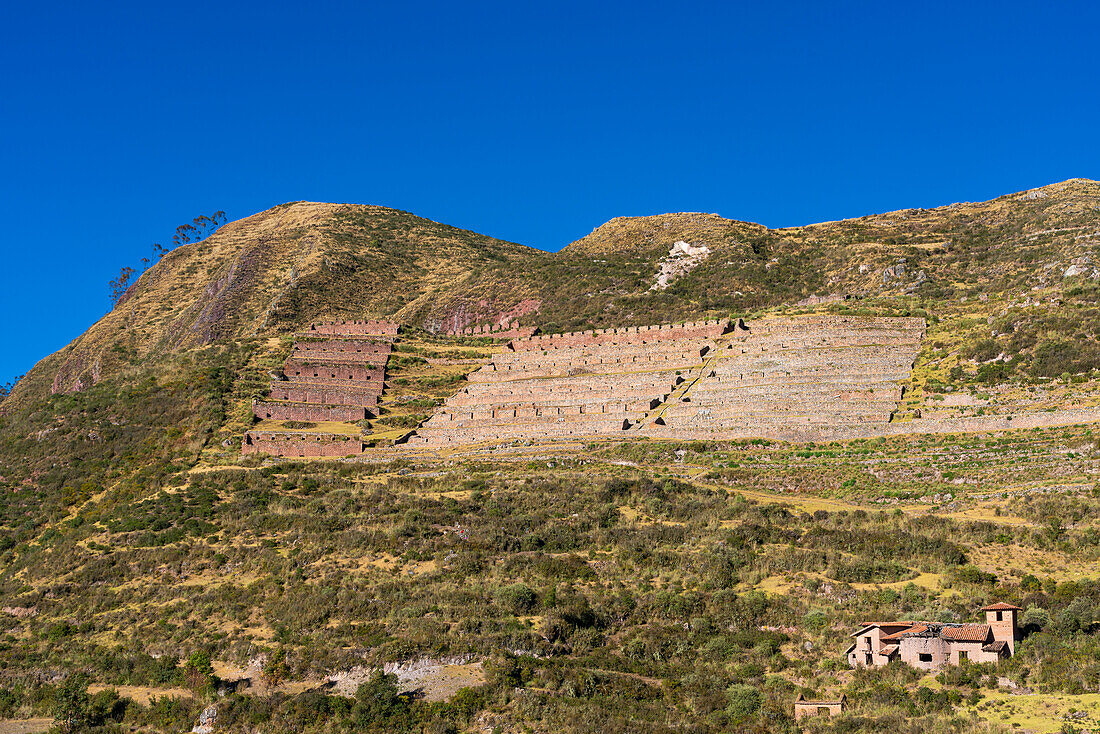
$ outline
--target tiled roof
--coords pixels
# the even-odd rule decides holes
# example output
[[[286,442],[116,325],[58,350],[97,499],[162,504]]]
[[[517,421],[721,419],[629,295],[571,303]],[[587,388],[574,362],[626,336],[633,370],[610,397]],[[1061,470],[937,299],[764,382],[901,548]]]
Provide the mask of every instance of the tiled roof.
[[[985,652],[994,652],[1000,654],[1007,646],[1007,642],[1003,640],[999,640],[983,646],[982,650]]]
[[[985,624],[962,624],[960,625],[945,626],[940,633],[940,637],[945,640],[976,642],[983,642],[989,637],[990,631],[989,625]]]
[[[889,645],[883,645],[880,650],[879,654],[890,657],[897,653],[899,649],[899,645],[895,644]]]
[[[1003,602],[998,602],[982,608],[982,611],[1003,611],[1014,610],[1018,611],[1022,608]]]

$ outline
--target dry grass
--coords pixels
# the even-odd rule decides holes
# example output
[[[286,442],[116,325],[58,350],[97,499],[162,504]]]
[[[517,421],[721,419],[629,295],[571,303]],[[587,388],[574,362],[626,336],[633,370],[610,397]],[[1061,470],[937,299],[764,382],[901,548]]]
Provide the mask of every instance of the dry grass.
[[[1074,726],[1083,731],[1093,731],[1100,726],[1100,694],[1071,695],[1054,693],[1032,694],[1015,694],[1005,691],[984,692],[983,700],[975,706],[965,706],[964,710],[975,714],[986,722],[1010,727],[1015,730],[1040,734],[1060,732],[1069,712],[1086,712],[1087,718],[1073,720]]]
[[[38,734],[42,732],[46,732],[53,724],[53,719],[47,718],[32,718],[30,719],[0,719],[0,734]]]

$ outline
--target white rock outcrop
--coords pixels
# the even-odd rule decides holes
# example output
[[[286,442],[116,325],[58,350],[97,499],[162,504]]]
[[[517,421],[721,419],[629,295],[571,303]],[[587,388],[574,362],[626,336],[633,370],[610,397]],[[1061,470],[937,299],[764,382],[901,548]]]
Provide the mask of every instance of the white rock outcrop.
[[[674,280],[688,273],[696,267],[711,254],[710,248],[705,245],[694,246],[682,240],[675,242],[668,255],[659,262],[660,269],[653,284],[649,290],[653,291],[667,289]]]

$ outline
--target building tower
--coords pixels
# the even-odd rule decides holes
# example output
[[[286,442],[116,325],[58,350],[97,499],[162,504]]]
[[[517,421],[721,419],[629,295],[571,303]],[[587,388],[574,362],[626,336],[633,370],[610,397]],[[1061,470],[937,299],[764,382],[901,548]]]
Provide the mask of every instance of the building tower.
[[[1014,655],[1016,642],[1019,638],[1018,615],[1022,608],[1003,602],[998,602],[982,608],[986,616],[986,622],[990,627],[995,641],[1003,641],[1007,643],[1010,655]]]

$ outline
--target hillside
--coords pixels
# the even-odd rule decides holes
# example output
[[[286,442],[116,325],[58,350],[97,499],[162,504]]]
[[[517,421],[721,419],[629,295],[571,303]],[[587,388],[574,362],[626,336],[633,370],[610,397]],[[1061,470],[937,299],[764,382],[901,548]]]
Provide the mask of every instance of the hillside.
[[[93,328],[34,368],[0,409],[0,731],[42,731],[53,722],[79,732],[181,732],[214,718],[214,732],[725,732],[1057,732],[1100,724],[1100,435],[1088,420],[1012,428],[1013,418],[1100,408],[1100,182],[1074,180],[997,199],[776,230],[698,212],[614,219],[556,253],[546,253],[381,207],[297,202],[244,218],[164,256]],[[421,447],[391,444],[459,394],[513,389],[469,377],[489,363],[544,370],[529,378],[550,391],[568,380],[624,401],[644,372],[701,377],[673,391],[679,405],[657,406],[672,430],[678,410],[732,420],[789,400],[766,385],[737,403],[715,380],[742,368],[742,346],[768,358],[805,349],[831,365],[868,316],[909,316],[906,334],[873,333],[845,365],[855,377],[878,374],[876,390],[821,388],[821,415],[877,415],[893,424],[888,435],[779,439],[638,432],[550,444],[502,433],[476,447],[464,425],[455,441]],[[353,423],[257,420],[252,410],[293,351],[294,334],[315,321],[367,318],[398,320],[376,416]],[[692,361],[554,372],[539,338],[512,353],[490,336],[446,333],[511,317],[545,332],[731,318],[718,355],[686,349]],[[970,630],[993,601],[1021,607],[1021,634],[1016,655],[925,672],[903,665],[852,669],[845,654],[865,620],[918,620]],[[363,433],[364,452],[351,459],[295,460],[241,454],[241,434],[255,428]],[[794,699],[847,700],[841,718],[795,722]],[[825,349],[818,333],[793,341],[794,323],[819,324],[843,341]],[[908,423],[979,424],[970,432],[907,433]],[[626,357],[679,355],[677,340],[662,352],[644,344]]]
[[[546,253],[380,207],[305,203],[286,204],[229,224],[204,241],[179,247],[144,274],[114,309],[79,338],[33,370],[19,393],[73,390],[153,356],[229,339],[289,333],[317,319],[337,317],[391,317],[409,326],[435,331],[496,322],[509,314],[550,331],[745,313],[796,302],[811,296],[912,296],[931,303],[967,296],[1007,296],[1021,291],[1095,283],[1100,260],[1100,183],[1074,180],[981,203],[904,211],[777,231],[708,214],[680,214],[614,219],[557,253]],[[651,290],[663,261],[677,240],[712,251],[662,291]]]

